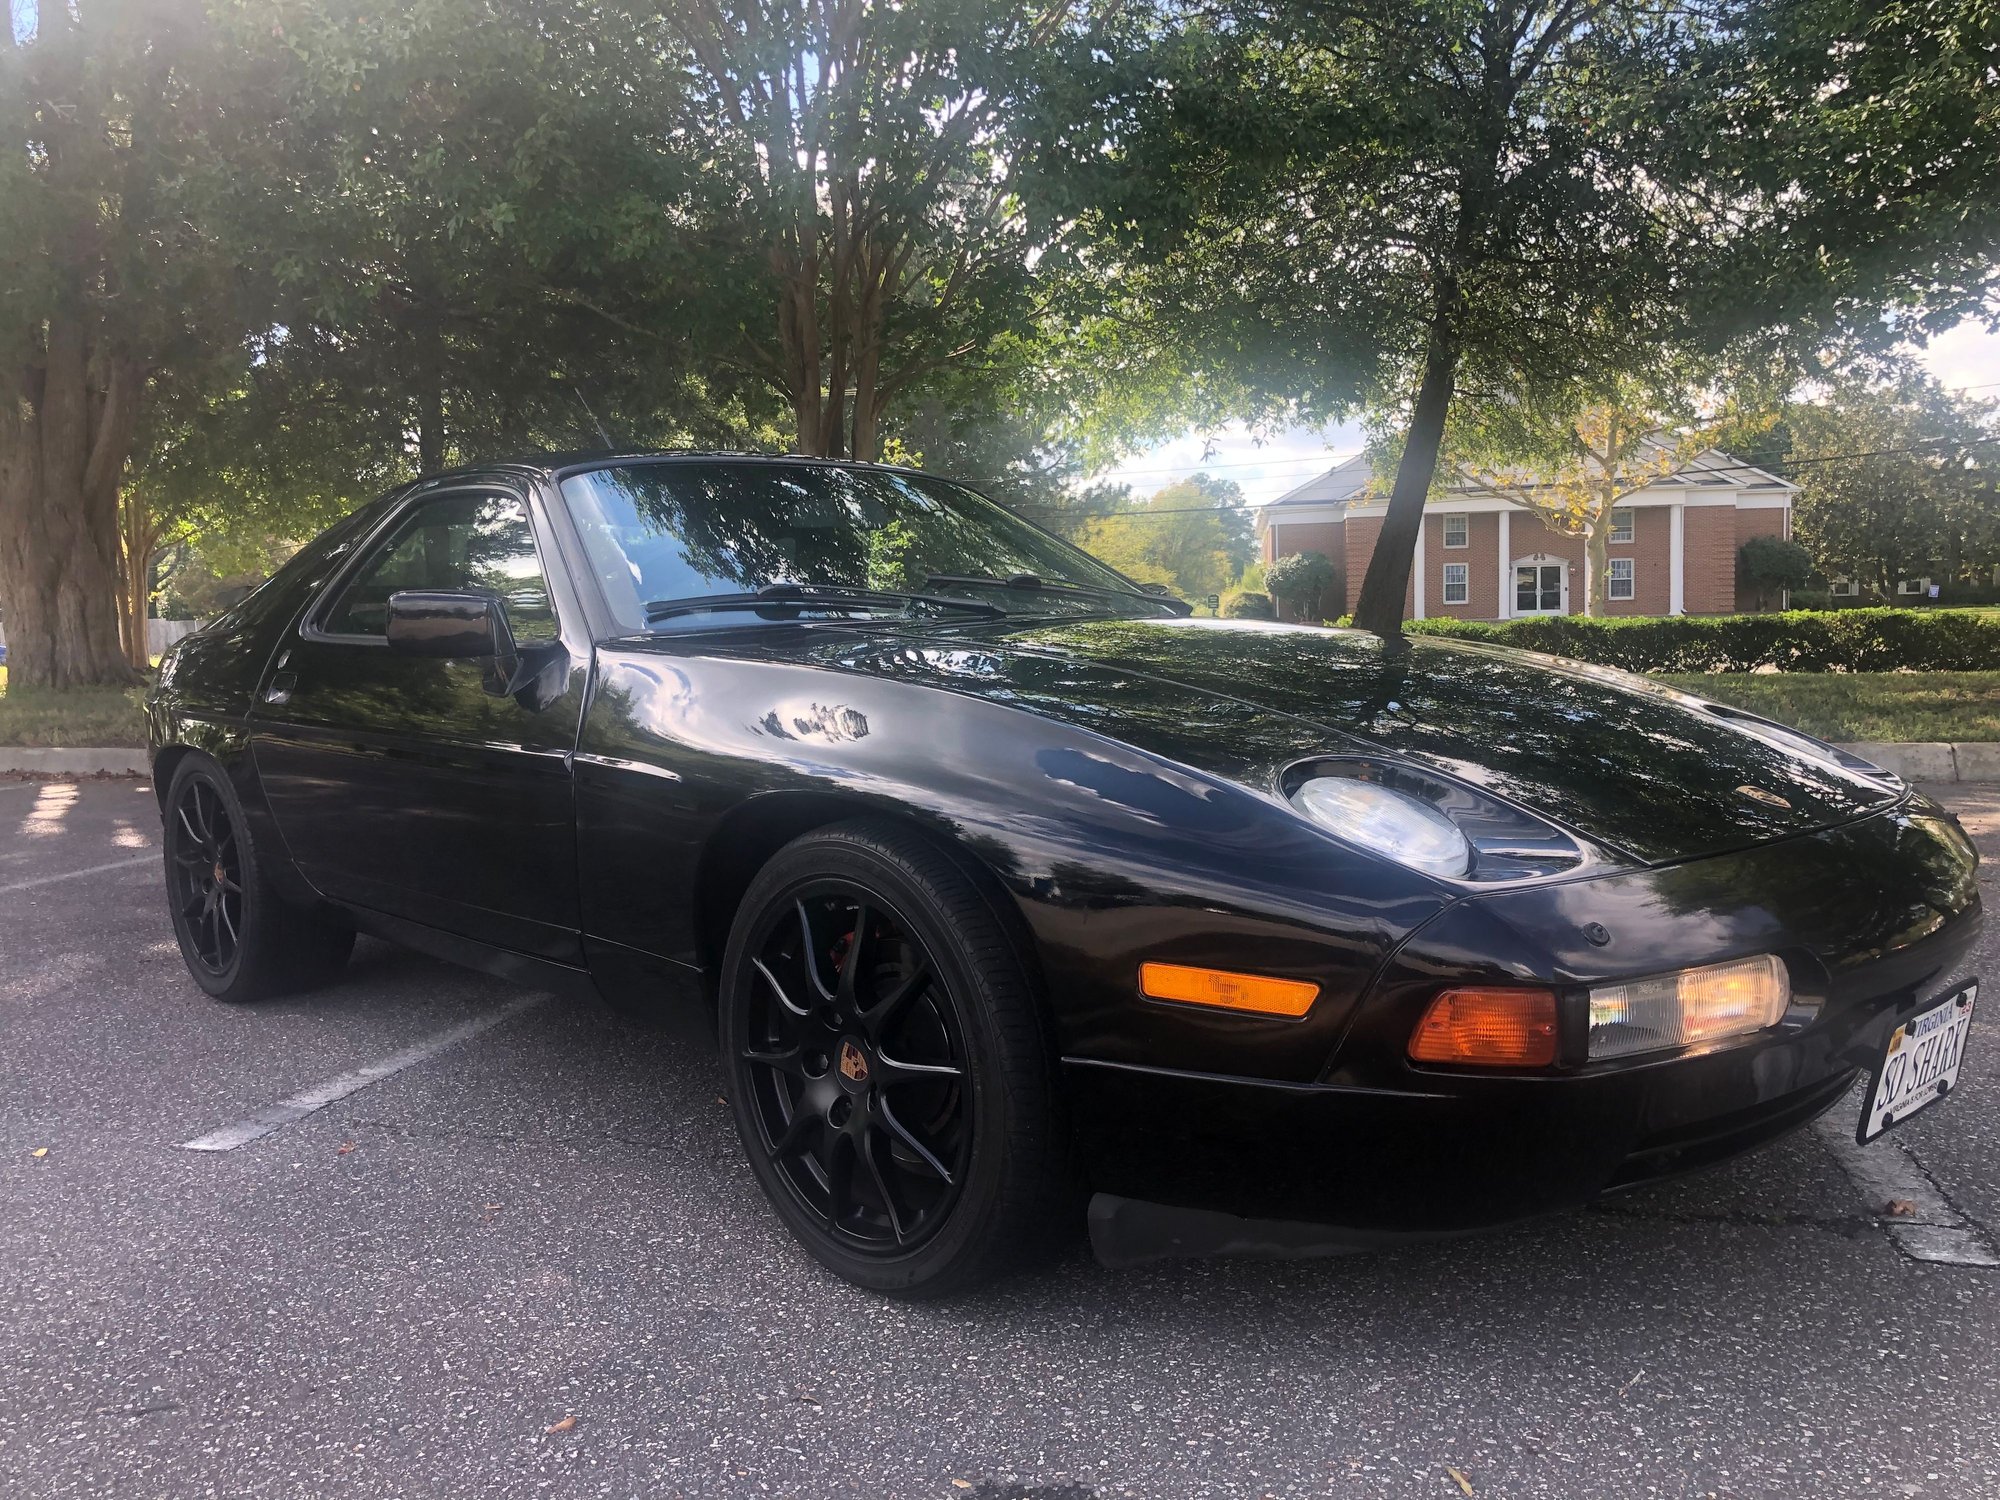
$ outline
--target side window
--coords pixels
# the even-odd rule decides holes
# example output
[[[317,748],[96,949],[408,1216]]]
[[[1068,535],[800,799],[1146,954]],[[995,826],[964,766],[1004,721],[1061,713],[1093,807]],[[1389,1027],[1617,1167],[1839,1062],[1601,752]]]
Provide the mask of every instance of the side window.
[[[546,641],[557,635],[556,622],[525,507],[519,499],[500,495],[452,495],[416,506],[361,566],[317,623],[322,632],[334,635],[382,637],[386,632],[388,599],[393,593],[412,589],[470,591],[495,595],[505,603],[511,628],[522,645]]]

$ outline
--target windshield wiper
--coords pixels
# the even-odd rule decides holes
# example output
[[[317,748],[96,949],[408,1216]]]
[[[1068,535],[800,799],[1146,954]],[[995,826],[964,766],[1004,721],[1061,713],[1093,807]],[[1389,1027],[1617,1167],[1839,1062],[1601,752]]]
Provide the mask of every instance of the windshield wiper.
[[[807,585],[782,581],[763,586],[754,592],[727,593],[648,602],[643,609],[647,624],[683,615],[740,610],[864,609],[903,608],[913,603],[990,618],[1004,617],[1005,611],[996,606],[975,601],[927,594],[881,591],[835,585]]]
[[[1070,594],[1151,603],[1178,613],[1191,613],[1191,606],[1174,597],[1078,583],[1047,580],[1034,573],[1017,572],[1003,578],[982,574],[931,574],[925,578],[925,587],[948,586],[981,586],[1007,588],[1036,593]]]

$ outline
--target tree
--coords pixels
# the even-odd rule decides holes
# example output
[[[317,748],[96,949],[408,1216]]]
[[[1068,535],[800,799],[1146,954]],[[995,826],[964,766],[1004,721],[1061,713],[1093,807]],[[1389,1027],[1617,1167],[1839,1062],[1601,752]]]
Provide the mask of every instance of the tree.
[[[1745,6],[1660,5],[1649,0],[1307,0],[1299,5],[1230,0],[1174,13],[1128,65],[1108,64],[1086,105],[1092,130],[1053,131],[1048,195],[1085,216],[1101,240],[1099,271],[1116,291],[1106,321],[1148,327],[1151,347],[1217,375],[1217,384],[1257,409],[1391,410],[1403,435],[1387,516],[1360,593],[1356,622],[1388,634],[1399,627],[1412,551],[1448,424],[1462,407],[1576,413],[1665,360],[1756,346],[1797,366],[1835,333],[1856,334],[1891,298],[1902,302],[1893,338],[1990,284],[1994,217],[1990,7],[1978,0],[1872,5],[1860,0],[1765,0]],[[1919,151],[1893,141],[1908,108]],[[1889,206],[1887,229],[1866,225],[1878,200]]]
[[[120,487],[150,388],[165,374],[236,340],[244,324],[240,247],[219,231],[218,204],[227,195],[235,115],[225,104],[236,82],[194,0],[66,4],[44,0],[0,29],[0,302],[0,595],[7,609],[10,681],[16,686],[67,687],[132,681],[135,674],[120,637]]]
[[[1721,203],[1758,221],[1757,232],[1723,246],[1693,290],[1712,304],[1705,312],[1721,330],[1776,334],[1809,356],[1824,344],[1882,347],[1980,315],[1991,323],[2000,287],[2000,112],[1992,104],[2000,25],[1989,0],[1752,0],[1740,8],[1726,46],[1715,49],[1690,117],[1712,159]]]
[[[1068,3],[1026,6],[1007,0],[933,0],[921,5],[805,0],[702,0],[663,11],[694,63],[703,147],[735,187],[736,197],[707,227],[728,248],[707,291],[738,325],[723,358],[781,392],[792,408],[798,452],[875,459],[891,403],[1031,319],[1035,245],[1017,199],[1007,138],[1009,69],[1030,64],[1067,24]]]
[[[1458,450],[1446,468],[1512,499],[1540,516],[1552,530],[1585,538],[1584,614],[1595,616],[1605,613],[1609,544],[1614,508],[1622,498],[1676,471],[1700,444],[1699,439],[1674,439],[1665,432],[1661,412],[1629,388],[1623,399],[1594,402],[1571,418],[1552,423],[1528,421],[1520,408],[1503,408],[1503,420],[1480,422],[1478,413],[1455,427],[1446,448]]]
[[[1733,221],[1709,211],[1697,156],[1676,141],[1677,108],[1704,53],[1703,13],[1632,0],[1479,0],[1415,6],[1381,0],[1277,6],[1239,0],[1212,23],[1209,9],[1162,41],[1123,95],[1109,155],[1129,181],[1101,188],[1095,219],[1118,256],[1147,265],[1166,316],[1203,360],[1230,366],[1263,355],[1279,389],[1315,409],[1396,408],[1404,435],[1387,515],[1362,588],[1356,623],[1390,634],[1399,628],[1413,545],[1454,402],[1526,401],[1552,411],[1642,366],[1683,337],[1681,287],[1690,266]]]
[[[1196,598],[1221,591],[1233,581],[1254,551],[1247,519],[1239,509],[1241,489],[1232,482],[1197,475],[1159,490],[1145,503],[1085,523],[1077,541],[1086,549],[1140,582],[1165,582],[1183,595]]]
[[[1268,565],[1266,571],[1266,587],[1269,594],[1280,603],[1290,605],[1301,617],[1316,618],[1323,614],[1324,599],[1336,576],[1332,562],[1322,553],[1310,551],[1285,556]]]
[[[1768,608],[1774,596],[1781,597],[1785,591],[1802,588],[1811,577],[1813,566],[1810,554],[1799,543],[1773,536],[1762,535],[1749,538],[1739,549],[1738,562],[1739,575],[1755,589],[1759,609]]]
[[[2000,564],[2000,473],[1991,421],[1994,405],[1954,395],[1923,376],[1909,375],[1890,385],[1850,382],[1832,389],[1823,401],[1797,403],[1786,410],[1783,425],[1790,451],[1771,465],[1800,485],[1795,504],[1795,534],[1824,575],[1854,578],[1885,594],[1900,580],[1939,569],[1947,579]]]
[[[686,227],[716,214],[725,189],[652,139],[685,137],[687,84],[659,20],[565,0],[420,0],[388,8],[364,0],[276,0],[238,15],[232,39],[267,70],[284,169],[262,187],[249,228],[272,255],[275,307],[227,397],[205,419],[203,457],[273,481],[320,512],[447,465],[543,449],[660,445],[743,446],[775,437],[762,396],[711,367],[718,324],[703,313],[699,238]]]

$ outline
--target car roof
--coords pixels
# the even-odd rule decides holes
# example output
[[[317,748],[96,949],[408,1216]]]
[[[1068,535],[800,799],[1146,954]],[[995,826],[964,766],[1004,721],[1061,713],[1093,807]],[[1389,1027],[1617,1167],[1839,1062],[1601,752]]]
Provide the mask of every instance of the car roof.
[[[500,473],[529,474],[552,479],[603,468],[625,465],[691,462],[721,462],[788,467],[804,466],[914,473],[926,472],[906,466],[792,454],[771,454],[735,450],[639,449],[631,450],[584,450],[500,459],[423,475],[420,484]]]

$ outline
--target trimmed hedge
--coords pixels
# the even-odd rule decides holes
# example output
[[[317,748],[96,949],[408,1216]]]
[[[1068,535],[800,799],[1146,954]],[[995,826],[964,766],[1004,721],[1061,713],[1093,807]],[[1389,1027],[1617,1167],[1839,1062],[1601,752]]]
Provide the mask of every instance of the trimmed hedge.
[[[2000,619],[1976,614],[1935,611],[1846,610],[1835,612],[1798,611],[1733,616],[1618,619],[1552,616],[1497,623],[1436,619],[1406,622],[1407,633],[1492,642],[1642,673],[1719,673],[1769,669],[1791,672],[2000,671]]]

